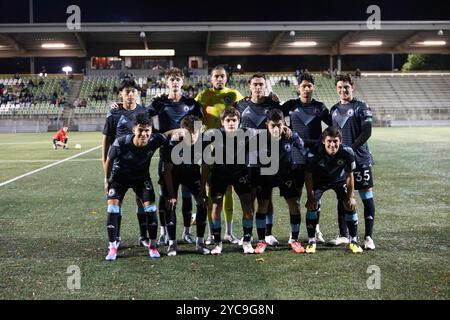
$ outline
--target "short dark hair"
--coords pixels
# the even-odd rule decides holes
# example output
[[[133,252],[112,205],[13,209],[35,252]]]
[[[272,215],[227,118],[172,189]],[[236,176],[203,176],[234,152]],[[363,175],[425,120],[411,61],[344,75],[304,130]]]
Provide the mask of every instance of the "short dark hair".
[[[214,71],[218,70],[222,70],[226,72],[225,73],[228,77],[228,72],[226,70],[225,66],[221,65],[218,65],[214,67],[211,71],[211,75],[212,75]]]
[[[340,74],[342,75],[337,75],[335,79],[335,86],[340,81],[351,83],[349,84],[353,86],[354,83],[352,78],[351,74]]]
[[[274,121],[272,122],[284,121],[284,119],[283,112],[279,109],[272,109],[268,111],[266,117],[267,117],[267,121]]]
[[[192,115],[187,115],[181,120],[180,127],[184,129],[187,129],[190,133],[194,133],[196,128],[194,126],[196,121],[201,121],[201,120],[198,116]]]
[[[314,84],[314,78],[312,74],[308,73],[303,73],[300,77],[298,81],[299,85],[302,81],[307,81],[313,84]]]
[[[140,91],[140,87],[139,86],[135,81],[134,79],[130,78],[125,78],[121,83],[119,89],[119,91],[121,91],[129,87],[131,87],[139,91]]]
[[[135,114],[134,120],[133,122],[134,126],[140,125],[145,126],[151,126],[153,125],[153,121],[152,118],[149,117],[148,114],[143,112],[140,112]]]
[[[328,136],[333,138],[338,137],[342,142],[342,133],[339,127],[335,126],[328,126],[322,133],[322,140],[326,140],[324,139]]]
[[[231,107],[226,109],[225,108],[222,112],[221,111],[220,118],[222,121],[227,117],[232,117],[236,116],[239,120],[240,118],[240,113],[237,108]]]
[[[248,83],[251,83],[251,80],[255,78],[264,78],[262,79],[266,80],[266,78],[265,74],[261,72],[256,72],[258,73],[253,74],[249,80],[248,79]]]
[[[184,78],[184,76],[183,71],[178,68],[174,67],[169,69],[165,72],[165,78],[168,78],[172,76],[178,76],[182,78]]]

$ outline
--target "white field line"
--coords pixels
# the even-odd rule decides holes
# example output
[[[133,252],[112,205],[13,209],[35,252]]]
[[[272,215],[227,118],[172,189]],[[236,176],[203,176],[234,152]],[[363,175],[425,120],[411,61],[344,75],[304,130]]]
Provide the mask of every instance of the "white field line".
[[[101,148],[101,146],[97,146],[85,151],[70,157],[61,160],[50,164],[35,170],[29,172],[11,179],[4,182],[0,183],[0,187],[1,187],[15,181],[25,177],[39,172],[52,167],[70,160],[78,157],[95,150]]]
[[[60,160],[50,159],[41,159],[39,160],[0,160],[0,164],[5,163],[31,163],[50,162],[56,162]],[[85,159],[72,159],[68,161],[72,162],[76,162],[93,161],[101,161],[101,159],[99,158],[87,158]]]

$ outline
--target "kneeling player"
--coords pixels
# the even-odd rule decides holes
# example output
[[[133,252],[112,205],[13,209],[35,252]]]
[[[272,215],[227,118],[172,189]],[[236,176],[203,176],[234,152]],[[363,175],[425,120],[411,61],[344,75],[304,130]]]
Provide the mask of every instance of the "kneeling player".
[[[176,138],[174,135],[167,148],[164,148],[163,157],[163,166],[162,171],[164,176],[165,182],[163,186],[162,194],[167,200],[167,208],[165,212],[165,218],[169,239],[169,244],[167,252],[168,257],[177,255],[176,230],[176,208],[178,189],[180,185],[185,185],[194,197],[197,206],[196,223],[197,236],[195,252],[206,255],[210,253],[204,243],[204,235],[206,224],[206,216],[207,212],[205,187],[208,174],[207,165],[201,164],[202,172],[197,162],[198,155],[195,153],[198,143],[203,144],[200,138],[201,120],[198,116],[188,115],[181,120],[180,127],[187,130],[186,134],[182,137]],[[182,163],[175,161],[174,157],[181,158]],[[203,151],[202,144],[199,150]],[[199,124],[198,128],[195,124]]]
[[[342,134],[338,127],[332,126],[324,130],[322,136],[322,145],[315,154],[309,153],[306,169],[305,178],[305,183],[308,197],[306,205],[307,210],[306,221],[309,242],[306,248],[306,253],[315,253],[316,249],[315,231],[318,219],[317,211],[319,207],[320,200],[324,192],[330,189],[335,191],[338,199],[343,205],[345,212],[346,223],[351,238],[349,248],[354,253],[360,253],[364,250],[358,245],[357,232],[358,217],[356,210],[356,202],[353,196],[354,186],[353,171],[355,168],[355,159],[353,150],[349,147],[342,144]]]
[[[285,127],[283,113],[278,109],[272,109],[267,114],[267,138],[269,141],[266,146],[271,148],[267,154],[271,154],[272,162],[278,160],[278,170],[276,174],[272,175],[266,175],[259,173],[256,178],[256,194],[258,205],[256,216],[256,223],[258,236],[259,240],[254,253],[263,253],[267,246],[265,241],[266,217],[273,188],[278,187],[280,191],[280,195],[285,198],[289,209],[291,228],[291,246],[295,253],[303,253],[304,249],[298,240],[301,218],[299,204],[300,202],[298,189],[296,187],[291,170],[292,165],[296,163],[293,157],[293,146],[303,151],[303,142],[297,133],[288,138],[282,135]],[[277,141],[278,145],[278,154],[271,150],[273,141]],[[260,149],[258,154],[266,154],[267,151]],[[278,156],[278,159],[274,159],[274,156]]]
[[[58,146],[63,147],[63,149],[68,149],[67,142],[68,144],[68,138],[67,134],[68,128],[69,127],[65,126],[57,132],[53,140],[53,147],[56,151]]]
[[[108,209],[107,230],[109,241],[109,252],[105,259],[111,261],[116,260],[118,244],[117,241],[118,222],[121,211],[122,201],[128,189],[132,188],[136,194],[138,201],[140,201],[146,215],[146,222],[150,240],[149,249],[149,254],[151,258],[159,258],[160,254],[156,248],[157,222],[155,199],[155,195],[151,179],[149,173],[150,161],[156,149],[166,142],[167,138],[162,134],[152,134],[152,120],[148,118],[147,114],[141,113],[135,116],[133,128],[133,134],[123,136],[115,140],[108,152],[108,156],[105,163],[105,187],[108,199]]]
[[[222,127],[219,131],[222,138],[222,142],[216,145],[216,149],[220,148],[223,150],[213,150],[222,155],[221,164],[215,162],[212,166],[210,181],[210,189],[212,201],[212,213],[211,228],[214,238],[215,247],[211,250],[211,254],[218,255],[222,253],[221,228],[221,215],[223,203],[223,198],[228,187],[232,186],[240,199],[243,215],[242,226],[243,224],[243,243],[242,245],[244,253],[249,254],[255,253],[251,244],[251,240],[253,225],[253,215],[251,195],[251,188],[248,176],[248,170],[245,161],[246,144],[243,136],[235,142],[235,138],[239,129],[240,113],[236,108],[229,108],[221,112],[221,121]],[[227,150],[233,150],[233,157],[226,154]],[[244,162],[239,164],[239,157],[243,158]],[[216,129],[211,129],[204,134],[206,135],[211,131]]]

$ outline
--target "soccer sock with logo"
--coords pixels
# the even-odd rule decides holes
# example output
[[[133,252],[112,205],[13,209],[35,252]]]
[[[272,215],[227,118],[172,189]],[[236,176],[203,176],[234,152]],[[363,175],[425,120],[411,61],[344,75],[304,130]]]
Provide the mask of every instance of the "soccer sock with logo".
[[[273,211],[269,211],[265,216],[265,220],[266,228],[265,235],[268,236],[272,234],[273,221],[273,217],[274,215]]]
[[[196,208],[197,208],[196,221],[196,226],[197,238],[201,238],[203,239],[206,227],[206,220],[207,210],[206,205],[201,205],[203,206],[197,205]]]
[[[248,242],[252,241],[251,240],[252,233],[253,227],[253,219],[248,219],[244,217],[242,220],[243,232],[243,241]]]
[[[174,205],[172,209],[165,212],[165,218],[167,230],[167,232],[169,236],[169,240],[173,240],[172,241],[176,240],[176,225],[177,221],[176,216],[176,208]]]
[[[360,196],[363,203],[364,208],[365,230],[365,237],[369,236],[372,237],[375,215],[375,206],[372,191],[359,191]]]
[[[156,213],[157,209],[155,204],[152,204],[145,207],[144,206],[144,210],[146,215],[146,226],[149,234],[149,238],[152,240],[156,240],[157,234],[157,215]]]
[[[211,224],[211,228],[212,234],[214,238],[214,242],[216,243],[220,243],[221,241],[221,219],[216,219],[212,218]]]
[[[345,211],[345,218],[349,233],[350,237],[351,237],[351,241],[357,241],[357,230],[358,220],[358,216],[356,211]]]
[[[340,237],[348,237],[348,232],[346,220],[345,211],[342,201],[338,201],[338,221],[339,231]]]
[[[265,240],[266,230],[266,214],[257,212],[255,216],[255,219],[258,237],[259,240]]]
[[[308,236],[308,238],[315,238],[315,234],[318,216],[317,215],[317,211],[310,211],[308,210],[306,214],[306,225]]]
[[[137,210],[137,216],[139,227],[140,233],[140,237],[143,238],[147,238],[147,217],[143,207],[138,207]]]
[[[118,218],[120,214],[120,207],[116,205],[108,205],[107,212],[107,222],[106,227],[107,229],[108,239],[110,243],[116,241],[117,235]]]
[[[191,225],[192,211],[193,206],[192,204],[192,200],[191,193],[189,192],[182,192],[182,206],[183,224],[187,231],[189,234],[190,223]]]
[[[300,214],[296,215],[290,215],[291,233],[291,239],[296,240],[298,240],[298,237],[300,228],[301,218]]]

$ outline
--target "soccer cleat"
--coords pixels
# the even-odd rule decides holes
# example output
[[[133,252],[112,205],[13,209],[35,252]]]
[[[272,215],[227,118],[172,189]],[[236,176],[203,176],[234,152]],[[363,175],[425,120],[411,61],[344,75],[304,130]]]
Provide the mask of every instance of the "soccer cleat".
[[[117,257],[117,246],[115,245],[110,245],[108,255],[104,258],[108,261],[115,261]]]
[[[255,251],[253,247],[252,246],[251,242],[248,242],[246,241],[242,243],[242,247],[244,252],[244,254],[251,254],[255,253]]]
[[[121,238],[122,237],[116,237],[116,246],[118,250],[120,246],[123,245]]]
[[[267,235],[269,236],[265,236],[265,240],[266,244],[270,245],[271,246],[277,246],[279,243],[277,239],[272,235]]]
[[[167,251],[167,256],[176,256],[177,252],[177,248],[176,244],[171,244],[173,245],[169,245]]]
[[[57,150],[57,146],[54,142],[53,144],[53,149],[56,150]]]
[[[217,244],[216,245],[213,249],[212,249],[210,253],[213,255],[220,255],[222,252],[222,242],[221,242]]]
[[[183,231],[182,237],[183,241],[189,244],[192,244],[196,241],[191,237],[193,236],[189,233],[184,233]]]
[[[210,250],[206,247],[204,243],[200,243],[202,244],[197,244],[195,248],[195,251],[200,254],[205,255],[206,255],[210,254]]]
[[[316,243],[322,244],[326,242],[325,241],[323,237],[323,235],[321,231],[316,231],[315,235],[315,239]]]
[[[160,258],[160,254],[155,246],[149,246],[149,254],[150,258],[155,259],[156,259]]]
[[[298,240],[293,240],[291,244],[291,247],[295,253],[305,253],[305,249]]]
[[[329,244],[334,246],[338,246],[344,244],[349,244],[350,242],[348,238],[347,237],[343,237],[339,236],[338,237],[329,241]]]
[[[292,239],[292,233],[289,237],[288,244],[293,244],[291,243],[295,240]]]
[[[316,243],[314,242],[310,242],[306,247],[305,252],[308,253],[312,254],[316,252]]]
[[[244,238],[242,237],[243,238],[239,239],[238,245],[241,246],[242,246],[244,242]],[[251,236],[250,243],[253,242],[253,236],[252,238]]]
[[[228,242],[234,244],[238,244],[239,242],[239,240],[235,235],[231,234],[226,234],[223,239],[223,241]]]
[[[163,245],[168,245],[168,241],[169,241],[167,234],[161,234],[158,241],[158,245],[165,246]]]
[[[359,244],[355,242],[351,242],[348,246],[349,250],[353,253],[362,253],[363,251],[363,250],[359,245]]]
[[[373,250],[375,249],[375,245],[373,239],[369,236],[367,236],[364,241],[364,249],[367,250]]]
[[[144,237],[140,236],[138,240],[138,245],[141,246],[145,247],[149,247],[150,243],[149,244],[149,239]]]
[[[267,245],[265,241],[264,240],[260,240],[256,245],[256,247],[254,253],[256,254],[260,254],[264,253],[267,247]]]
[[[206,245],[210,245],[214,244],[214,239],[213,235],[209,235],[206,240],[205,243]]]

